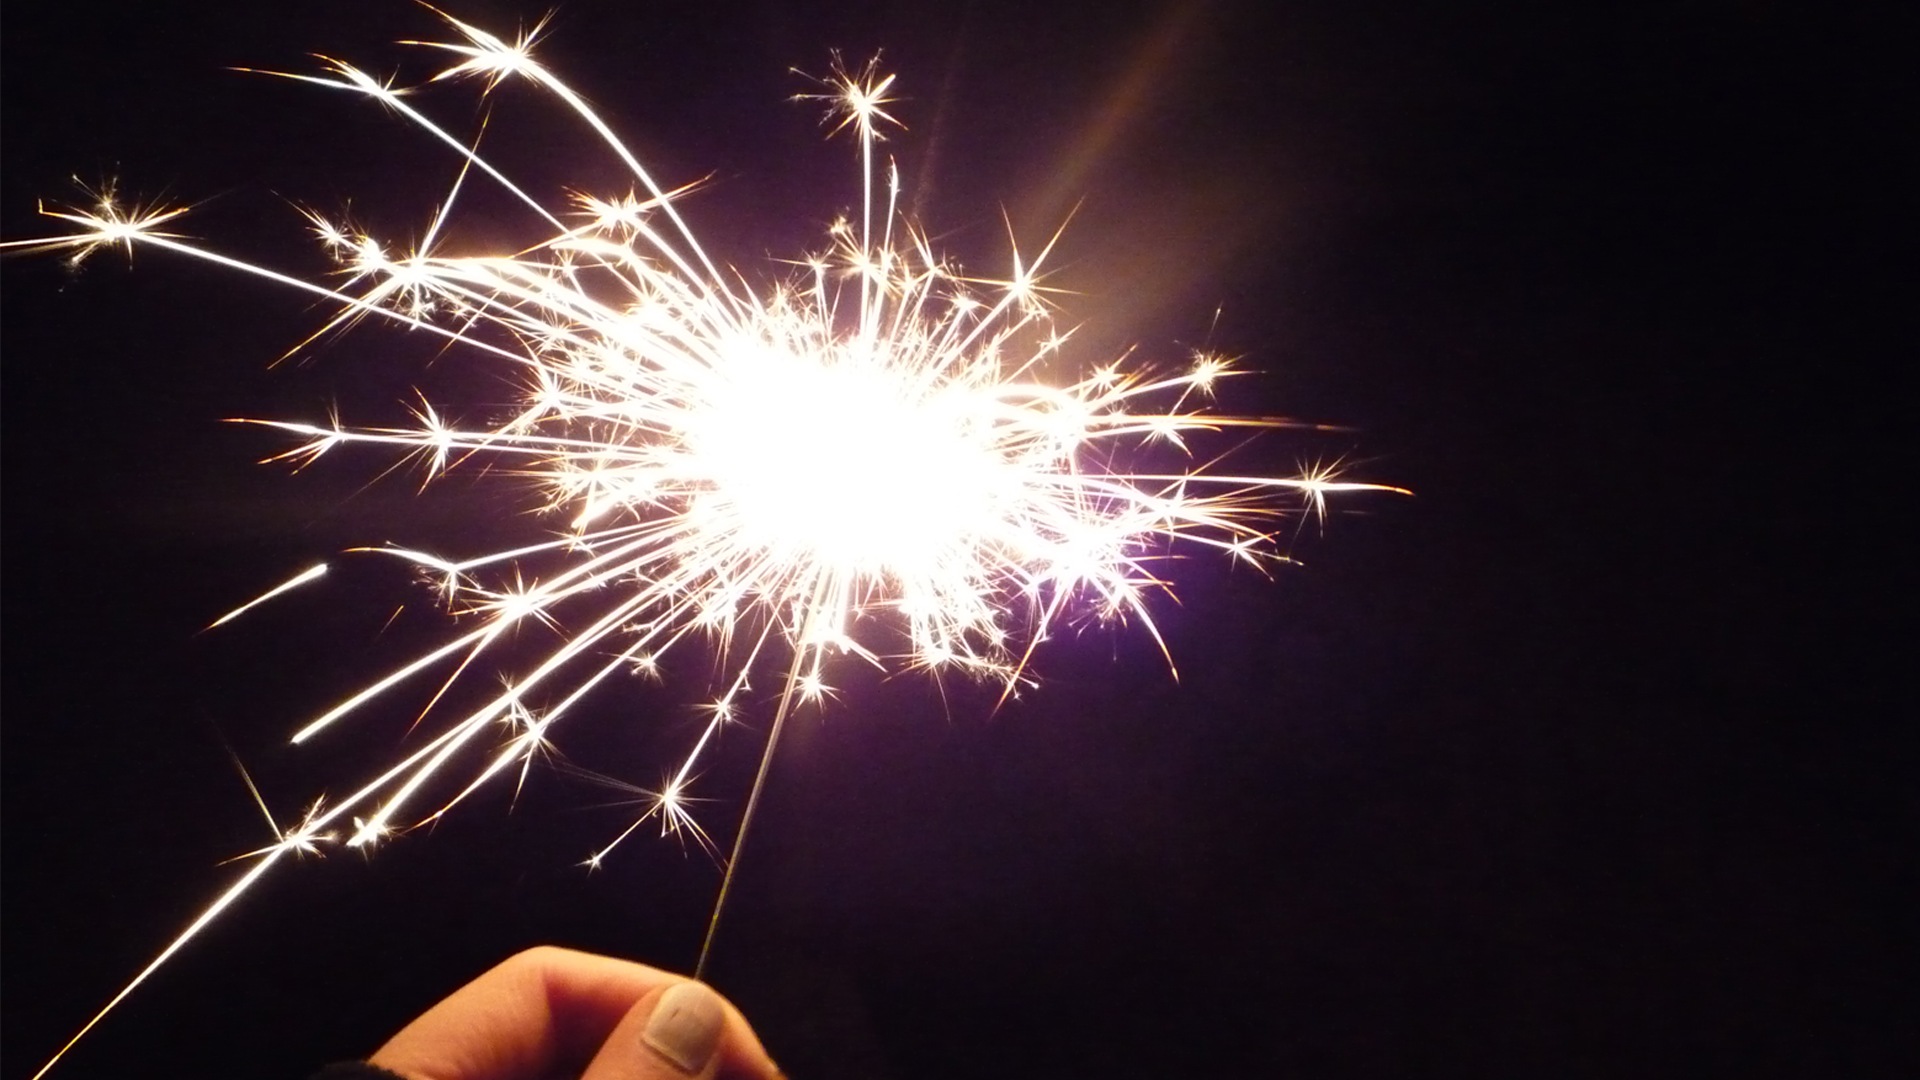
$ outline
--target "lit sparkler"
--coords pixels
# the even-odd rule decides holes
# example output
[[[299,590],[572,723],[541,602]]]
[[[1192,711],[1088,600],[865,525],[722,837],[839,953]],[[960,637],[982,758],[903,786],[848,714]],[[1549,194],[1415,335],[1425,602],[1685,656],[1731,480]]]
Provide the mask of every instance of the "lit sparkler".
[[[722,728],[746,711],[755,676],[779,679],[767,744],[713,914],[716,922],[782,725],[794,709],[830,698],[833,658],[996,681],[1007,695],[1029,682],[1033,648],[1064,620],[1132,620],[1154,633],[1145,595],[1168,586],[1154,569],[1176,544],[1201,545],[1254,565],[1284,559],[1275,540],[1297,514],[1322,514],[1332,492],[1397,489],[1339,480],[1331,467],[1287,477],[1233,475],[1199,467],[1135,471],[1135,458],[1182,456],[1196,434],[1285,423],[1211,413],[1212,390],[1234,370],[1224,357],[1197,354],[1175,371],[1112,363],[1055,379],[1070,332],[1056,327],[1042,271],[1054,241],[995,280],[962,276],[898,210],[899,171],[875,160],[894,80],[874,67],[834,67],[812,95],[859,144],[863,185],[858,219],[835,224],[827,247],[785,280],[759,287],[717,266],[680,214],[681,189],[661,186],[585,102],[530,54],[537,30],[509,41],[442,14],[455,40],[414,43],[455,57],[433,81],[476,76],[490,93],[509,81],[535,84],[593,129],[633,175],[634,192],[549,210],[464,142],[410,106],[408,93],[339,60],[294,79],[375,99],[462,157],[461,177],[417,245],[403,251],[335,219],[308,214],[315,233],[338,260],[347,283],[322,286],[214,252],[167,230],[181,209],[127,207],[106,188],[89,205],[43,211],[74,226],[66,236],[3,245],[85,257],[101,247],[144,245],[218,263],[339,304],[322,334],[373,317],[423,330],[517,372],[525,394],[513,412],[481,428],[451,425],[424,401],[407,428],[262,421],[301,440],[275,459],[305,465],[340,446],[371,445],[417,459],[435,476],[477,458],[533,478],[538,508],[566,522],[549,540],[459,559],[397,548],[378,549],[428,575],[466,627],[313,719],[292,737],[299,744],[412,687],[428,686],[420,745],[348,795],[313,807],[269,846],[73,1038],[77,1040],[284,857],[336,843],[359,847],[438,818],[504,773],[522,780],[556,725],[605,682],[653,666],[688,639],[710,642],[731,659],[702,731],[642,814],[587,860],[595,865],[645,823],[714,846],[689,811],[689,784]],[[438,244],[465,182],[497,183],[551,231],[550,239],[519,252],[481,256],[441,255]],[[562,642],[473,708],[450,708],[448,690],[498,654],[517,628],[536,621],[562,630]],[[320,576],[317,566],[252,603]]]

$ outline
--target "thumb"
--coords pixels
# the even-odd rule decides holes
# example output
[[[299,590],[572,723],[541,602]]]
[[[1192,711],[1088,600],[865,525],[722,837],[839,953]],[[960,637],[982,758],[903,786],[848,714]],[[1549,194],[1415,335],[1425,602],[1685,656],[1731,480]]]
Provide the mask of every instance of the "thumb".
[[[648,992],[622,1017],[583,1074],[580,1080],[711,1080],[719,1071],[723,1038],[728,1024],[728,1008],[720,996],[701,982],[681,981]]]

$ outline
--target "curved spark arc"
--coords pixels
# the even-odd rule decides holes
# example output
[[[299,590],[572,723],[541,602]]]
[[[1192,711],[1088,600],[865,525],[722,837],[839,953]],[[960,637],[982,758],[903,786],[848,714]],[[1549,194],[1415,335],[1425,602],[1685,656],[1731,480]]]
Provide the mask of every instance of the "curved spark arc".
[[[828,698],[827,661],[846,653],[879,667],[961,673],[1002,683],[1003,696],[1028,683],[1033,648],[1070,613],[1139,622],[1158,638],[1144,595],[1168,586],[1152,569],[1175,543],[1203,545],[1252,564],[1284,560],[1275,539],[1290,514],[1323,514],[1328,493],[1400,488],[1342,481],[1327,467],[1286,478],[1121,468],[1137,445],[1187,452],[1187,437],[1229,429],[1289,426],[1285,420],[1212,414],[1205,406],[1231,362],[1198,354],[1184,371],[1125,370],[1117,361],[1062,385],[1047,381],[1072,332],[1055,329],[1043,269],[1060,233],[1002,279],[963,277],[897,209],[902,184],[890,163],[878,207],[874,160],[893,76],[839,63],[819,83],[833,130],[851,129],[861,145],[860,221],[835,225],[827,252],[802,259],[799,278],[758,291],[714,264],[676,206],[690,188],[659,185],[588,104],[530,55],[535,32],[509,42],[439,12],[461,41],[416,43],[460,58],[431,81],[481,76],[487,94],[516,79],[546,90],[604,140],[646,194],[607,199],[577,194],[568,214],[548,210],[479,154],[403,100],[408,92],[327,57],[324,75],[285,76],[374,99],[458,152],[467,170],[496,181],[555,233],[517,254],[436,255],[461,184],[438,210],[422,247],[397,255],[379,240],[309,211],[316,236],[338,259],[346,283],[331,288],[229,257],[161,229],[184,210],[122,208],[105,189],[94,208],[44,210],[76,227],[70,235],[0,247],[74,252],[143,244],[216,263],[333,300],[341,310],[313,338],[374,315],[519,367],[527,390],[517,413],[486,429],[450,425],[423,398],[407,428],[258,420],[304,440],[273,458],[303,466],[343,444],[388,447],[423,463],[429,480],[474,457],[508,464],[545,488],[536,509],[572,514],[562,537],[456,561],[400,548],[374,548],[431,576],[448,608],[480,623],[362,688],[297,731],[300,743],[445,668],[415,724],[440,714],[447,694],[503,640],[532,621],[559,631],[562,643],[375,778],[287,831],[78,1032],[44,1071],[285,855],[334,841],[358,848],[437,819],[501,774],[531,765],[555,723],[613,675],[651,667],[687,638],[711,639],[730,671],[692,748],[638,819],[586,861],[595,866],[647,820],[713,849],[685,803],[700,760],[748,703],[754,673],[785,649],[774,722],[722,886],[723,901],[779,729],[794,708]],[[509,733],[453,796],[413,821],[401,817],[449,767],[501,726]],[[545,578],[521,579],[524,561],[552,564]]]

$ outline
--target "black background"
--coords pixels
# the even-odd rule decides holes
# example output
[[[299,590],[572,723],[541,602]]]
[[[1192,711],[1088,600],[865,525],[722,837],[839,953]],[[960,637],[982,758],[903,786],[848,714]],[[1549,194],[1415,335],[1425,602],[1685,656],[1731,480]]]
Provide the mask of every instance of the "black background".
[[[1057,260],[1087,359],[1213,343],[1261,373],[1226,387],[1229,406],[1347,425],[1349,433],[1264,438],[1241,454],[1250,469],[1347,454],[1357,474],[1413,487],[1416,498],[1352,498],[1274,582],[1195,558],[1155,609],[1180,679],[1139,628],[1084,628],[1041,649],[1042,689],[995,713],[985,692],[845,671],[842,702],[789,728],[713,971],[794,1076],[1291,1075],[1861,1075],[1890,1066],[1909,981],[1892,910],[1913,886],[1895,675],[1911,655],[1906,563],[1866,540],[1897,534],[1910,430],[1893,364],[1912,359],[1910,323],[1910,125],[1895,21],[1784,5],[1168,4],[732,4],[726,11],[579,0],[562,8],[541,55],[593,100],[667,183],[713,176],[685,209],[710,249],[754,275],[810,245],[855,196],[851,145],[825,142],[791,69],[885,48],[910,130],[893,139],[922,221],[971,267],[993,270],[1012,229],[1031,248],[1078,205]],[[336,456],[297,476],[252,462],[286,445],[231,415],[395,421],[416,384],[478,414],[504,384],[416,337],[372,327],[269,368],[326,314],[291,292],[157,252],[5,262],[5,1073],[25,1077],[238,870],[213,864],[271,839],[223,746],[244,759],[283,824],[319,790],[341,791],[401,745],[405,716],[382,716],[299,750],[284,735],[427,636],[392,608],[426,601],[398,575],[360,564],[213,634],[198,627],[266,586],[351,545],[392,541],[468,553],[543,527],[518,515],[512,486],[457,477],[424,493],[368,454]],[[341,851],[278,871],[79,1045],[57,1076],[289,1076],[369,1049],[431,1001],[517,948],[548,941],[689,968],[719,874],[702,854],[636,841],[593,876],[575,864],[629,819],[605,789],[539,770],[515,809],[503,789],[367,858]],[[33,200],[109,175],[127,192],[205,203],[181,226],[224,250],[311,275],[323,267],[288,201],[353,211],[397,236],[419,228],[453,174],[449,155],[361,100],[225,68],[309,69],[309,50],[420,73],[421,57],[387,42],[439,33],[423,9],[359,0],[324,4],[160,3],[97,20],[78,6],[10,3],[4,16],[4,236],[39,235]],[[689,654],[662,688],[615,687],[555,735],[573,760],[645,785],[690,736],[708,672]],[[615,164],[549,103],[521,89],[501,96],[488,151],[542,196],[620,184]],[[732,737],[701,785],[716,832],[730,834],[757,746]],[[488,1],[457,12],[496,30],[538,13]],[[473,89],[452,87],[421,100],[469,124]]]

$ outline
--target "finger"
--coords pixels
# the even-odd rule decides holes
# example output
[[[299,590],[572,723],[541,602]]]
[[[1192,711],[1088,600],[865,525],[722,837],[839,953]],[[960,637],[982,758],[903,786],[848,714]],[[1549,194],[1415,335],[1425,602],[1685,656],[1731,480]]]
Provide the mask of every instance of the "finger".
[[[779,1076],[737,1011],[710,988],[698,982],[684,981],[649,993],[622,1018],[580,1080],[713,1080],[716,1076],[764,1079]]]
[[[414,1080],[539,1080],[559,1070],[575,1073],[591,1059],[626,1013],[648,993],[681,981],[677,976],[640,964],[544,946],[520,953],[480,976],[416,1019],[373,1055],[369,1061]]]

